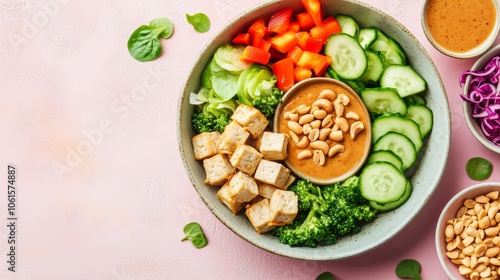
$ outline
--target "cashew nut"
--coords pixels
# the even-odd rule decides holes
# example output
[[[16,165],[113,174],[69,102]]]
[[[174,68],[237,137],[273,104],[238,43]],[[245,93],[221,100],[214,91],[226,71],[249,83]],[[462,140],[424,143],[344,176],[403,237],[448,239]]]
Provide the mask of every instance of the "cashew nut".
[[[298,148],[303,149],[309,146],[309,140],[307,136],[303,136],[301,139],[296,145]]]
[[[358,121],[355,121],[351,126],[350,130],[350,134],[352,139],[356,139],[355,138],[359,133],[360,132],[364,129],[364,126],[362,122]]]
[[[335,112],[335,113],[337,117],[341,117],[343,115],[344,111],[344,106],[341,102],[341,101],[337,99],[333,104],[334,104]]]
[[[356,113],[352,111],[350,111],[346,113],[345,118],[349,119],[358,120],[359,120],[359,115]]]
[[[344,146],[340,144],[337,144],[335,145],[329,149],[328,154],[329,157],[332,157],[337,154],[340,153],[344,152]]]
[[[322,98],[315,101],[312,106],[316,106],[323,109],[328,113],[332,113],[334,110],[332,104],[333,103],[329,100],[324,98]]]
[[[289,131],[290,138],[291,138],[294,143],[298,143],[299,142],[299,138],[297,134],[292,131]]]
[[[349,125],[346,119],[342,117],[336,117],[335,120],[335,124],[338,125],[339,129],[344,132],[347,132],[349,129]]]
[[[304,150],[300,151],[297,155],[297,159],[306,159],[312,157],[312,152],[309,150]]]
[[[348,96],[342,93],[338,95],[337,100],[341,100],[339,101],[345,106],[347,106],[349,104],[350,100]]]
[[[328,144],[324,141],[319,140],[310,143],[310,147],[314,149],[323,151],[324,154],[328,154],[330,148]]]
[[[327,99],[331,101],[334,101],[336,97],[336,93],[333,90],[329,89],[325,89],[321,91],[318,97],[319,99],[323,98]]]

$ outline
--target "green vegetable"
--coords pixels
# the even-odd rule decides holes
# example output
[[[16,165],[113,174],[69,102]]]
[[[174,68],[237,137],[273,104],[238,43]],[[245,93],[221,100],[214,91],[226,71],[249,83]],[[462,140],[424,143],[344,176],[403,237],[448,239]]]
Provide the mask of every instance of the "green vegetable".
[[[151,61],[157,58],[161,53],[162,49],[159,37],[167,39],[173,34],[173,25],[171,21],[165,18],[158,18],[151,21],[149,25],[142,25],[131,34],[127,44],[129,52],[135,59],[142,62],[147,61]]]
[[[193,15],[186,14],[186,18],[188,22],[192,25],[197,32],[202,33],[209,31],[210,27],[210,20],[207,15],[206,15],[202,13],[197,13]]]
[[[420,272],[421,266],[419,262],[413,259],[406,259],[404,260],[403,260],[397,265],[396,270],[396,275],[401,278],[409,278],[415,280],[421,280]]]
[[[474,180],[480,181],[488,179],[492,173],[492,167],[493,169],[491,162],[486,159],[479,157],[474,157],[469,160],[466,164],[466,171],[469,177]]]
[[[292,246],[302,246],[315,247],[318,245],[328,245],[336,243],[339,237],[345,235],[359,232],[363,223],[372,221],[376,216],[377,212],[368,205],[368,201],[361,197],[358,177],[354,176],[342,183],[319,187],[303,179],[299,180],[293,185],[289,189],[297,194],[299,211],[292,224],[275,228],[272,233],[279,237],[280,242]]]
[[[316,280],[333,280],[335,279],[332,273],[329,272],[325,272],[317,276]]]
[[[230,115],[226,114],[222,114],[218,117],[212,114],[198,113],[194,113],[192,116],[192,124],[193,130],[197,133],[209,132],[216,131],[223,132],[225,127],[230,123]]]
[[[185,235],[181,240],[182,241],[186,240],[190,240],[195,247],[199,249],[204,247],[206,246],[208,242],[199,224],[195,222],[191,222],[186,225],[183,230]]]

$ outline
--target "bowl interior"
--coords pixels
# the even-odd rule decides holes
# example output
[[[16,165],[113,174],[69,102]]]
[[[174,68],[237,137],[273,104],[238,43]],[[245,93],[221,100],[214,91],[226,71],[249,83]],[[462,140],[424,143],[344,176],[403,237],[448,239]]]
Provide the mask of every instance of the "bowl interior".
[[[298,93],[302,91],[304,88],[308,89],[308,87],[317,84],[327,85],[332,88],[337,87],[343,88],[348,95],[352,98],[356,99],[358,104],[360,104],[363,113],[362,120],[367,123],[365,126],[363,134],[366,134],[366,141],[364,146],[359,146],[360,150],[362,150],[362,155],[361,160],[353,164],[349,170],[343,174],[341,174],[327,178],[319,178],[311,175],[307,175],[304,173],[287,158],[284,162],[292,172],[302,178],[308,179],[315,184],[326,185],[343,181],[356,174],[360,170],[367,158],[371,147],[371,126],[369,114],[367,109],[360,97],[355,91],[343,82],[328,78],[318,77],[304,80],[296,84],[290,89],[286,93],[283,97],[283,101],[276,109],[273,125],[273,131],[279,133],[280,117],[284,109],[284,105]],[[321,172],[332,173],[327,170],[332,170],[336,166],[331,166],[331,168]],[[349,133],[350,132],[345,132],[347,138]],[[350,157],[347,153],[343,156]],[[290,143],[290,145],[295,145],[295,143]],[[329,159],[327,156],[327,162]]]
[[[500,146],[496,145],[487,139],[483,133],[479,124],[471,115],[472,113],[472,105],[468,102],[464,100],[463,107],[464,117],[468,127],[471,132],[478,141],[483,145],[489,149],[497,153],[500,153]],[[471,68],[472,71],[476,71],[484,69],[487,63],[494,57],[500,54],[500,45],[496,45],[478,59]],[[468,89],[470,85],[471,78],[469,75],[466,79],[463,89],[464,90],[463,94],[468,96]]]
[[[459,192],[446,204],[441,213],[437,223],[435,237],[437,254],[440,262],[445,271],[450,278],[451,279],[468,279],[460,274],[458,270],[458,266],[452,263],[446,255],[446,244],[444,234],[447,220],[454,218],[458,210],[462,206],[464,201],[469,198],[473,198],[477,196],[486,194],[492,191],[496,191],[500,190],[500,182],[484,182],[469,187]]]
[[[380,215],[375,221],[363,227],[359,234],[343,237],[334,245],[314,248],[296,247],[281,244],[277,239],[269,234],[258,235],[243,214],[234,215],[216,197],[217,189],[204,184],[205,173],[202,164],[194,160],[191,139],[194,134],[190,123],[193,107],[189,103],[189,94],[199,89],[201,82],[201,74],[209,59],[220,45],[231,41],[232,37],[246,28],[257,19],[271,14],[285,7],[290,7],[297,11],[303,11],[299,0],[286,0],[265,3],[243,13],[226,25],[209,43],[198,56],[186,80],[179,99],[177,121],[177,133],[179,148],[187,174],[199,195],[216,217],[239,236],[258,247],[276,254],[293,258],[309,260],[328,260],[341,259],[361,254],[382,244],[402,230],[416,215],[426,203],[441,179],[448,155],[451,134],[450,115],[447,97],[439,74],[431,59],[421,44],[405,27],[383,12],[359,1],[338,0],[329,2],[322,7],[326,13],[332,15],[339,13],[352,15],[362,27],[375,26],[399,42],[406,52],[408,62],[427,82],[428,89],[425,97],[429,108],[440,117],[435,117],[433,130],[422,148],[419,168],[414,172],[411,179],[414,186],[414,192],[408,201],[397,210]]]
[[[500,30],[500,7],[496,0],[491,0],[494,6],[496,11],[496,17],[495,24],[490,35],[483,43],[472,49],[466,52],[460,53],[451,51],[439,45],[433,37],[428,27],[427,22],[426,9],[430,0],[425,0],[423,6],[421,13],[421,24],[425,35],[431,44],[440,52],[448,56],[456,58],[470,58],[479,56],[486,52],[491,46],[494,42],[498,35]]]

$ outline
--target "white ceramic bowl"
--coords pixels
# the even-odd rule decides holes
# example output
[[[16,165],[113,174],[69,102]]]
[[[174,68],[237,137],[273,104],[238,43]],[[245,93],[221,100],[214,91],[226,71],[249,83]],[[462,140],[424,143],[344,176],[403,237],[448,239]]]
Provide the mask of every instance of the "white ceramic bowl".
[[[194,107],[189,104],[189,94],[198,90],[200,86],[202,71],[215,51],[220,45],[231,41],[232,37],[249,27],[252,22],[263,16],[269,16],[274,12],[287,7],[302,11],[300,0],[286,0],[263,3],[241,14],[219,31],[200,53],[187,77],[179,99],[177,118],[177,134],[180,153],[188,176],[199,195],[216,217],[229,228],[242,238],[260,248],[276,254],[297,259],[314,260],[330,260],[347,258],[361,254],[379,246],[396,235],[411,221],[427,202],[441,179],[449,151],[451,128],[448,101],[439,73],[428,54],[416,38],[401,24],[385,13],[359,1],[337,0],[323,3],[323,10],[328,14],[333,15],[339,13],[351,15],[363,26],[376,26],[399,42],[406,52],[409,63],[420,73],[427,82],[428,88],[426,96],[427,104],[435,114],[433,130],[422,149],[419,168],[415,170],[411,179],[415,190],[407,203],[396,210],[381,215],[373,222],[363,227],[361,233],[341,238],[337,244],[318,248],[292,247],[279,243],[278,239],[269,234],[258,235],[243,214],[235,215],[215,197],[218,189],[204,184],[205,174],[202,164],[194,160],[191,139],[194,135],[190,122]]]
[[[421,24],[425,35],[431,44],[440,52],[448,56],[456,58],[469,58],[476,57],[484,53],[492,46],[496,39],[500,31],[500,4],[497,3],[497,0],[492,0],[492,2],[496,11],[496,19],[495,24],[491,33],[487,39],[483,43],[476,47],[466,52],[460,53],[451,51],[445,48],[438,44],[432,35],[427,25],[426,8],[430,0],[425,0],[423,6],[421,13]]]
[[[444,270],[451,279],[468,279],[459,273],[457,265],[452,263],[446,254],[446,244],[444,232],[447,224],[447,220],[454,218],[457,212],[462,206],[464,201],[469,198],[473,199],[477,196],[486,194],[492,191],[500,191],[500,182],[485,182],[473,185],[461,191],[451,198],[449,202],[446,204],[441,213],[437,223],[435,236],[436,248],[439,260]]]
[[[464,117],[470,131],[479,142],[486,147],[491,150],[497,153],[500,153],[500,146],[496,145],[487,139],[483,133],[480,126],[476,120],[471,116],[472,108],[471,104],[467,101],[463,101],[463,107]],[[496,45],[491,49],[480,57],[478,59],[473,65],[471,69],[473,71],[483,70],[487,63],[494,57],[500,54],[500,45]],[[468,95],[468,90],[470,83],[471,77],[469,76],[466,81],[463,87],[463,95]]]

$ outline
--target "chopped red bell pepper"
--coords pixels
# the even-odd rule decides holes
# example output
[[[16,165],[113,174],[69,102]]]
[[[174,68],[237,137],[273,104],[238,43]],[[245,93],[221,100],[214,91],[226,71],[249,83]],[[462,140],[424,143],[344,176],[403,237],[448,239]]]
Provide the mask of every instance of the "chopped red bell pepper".
[[[263,49],[252,46],[248,45],[250,46],[246,46],[242,53],[240,57],[240,59],[245,61],[259,63],[265,65],[267,65],[271,57],[271,54]]]
[[[259,37],[252,39],[252,43],[251,45],[255,47],[260,48],[266,51],[269,51],[271,47],[271,43],[266,40],[262,38],[257,38]]]
[[[296,18],[298,23],[300,26],[301,30],[308,30],[315,26],[314,20],[313,19],[311,15],[307,12],[304,12],[296,14]]]
[[[285,32],[289,27],[289,25],[291,18],[293,14],[293,10],[290,8],[286,8],[286,9],[279,11],[271,16],[271,17],[268,24],[268,31],[271,33],[281,34]]]
[[[292,30],[297,33],[301,31],[301,28],[298,22],[294,21],[295,22],[290,22],[288,29],[288,30]]]
[[[301,2],[306,11],[310,14],[316,26],[320,25],[322,21],[322,12],[320,0],[301,0]]]
[[[302,55],[297,64],[299,66],[311,69],[314,71],[317,76],[322,76],[327,68],[331,61],[331,58],[328,56],[308,51],[304,51]]]
[[[274,74],[277,78],[277,85],[278,89],[283,90],[287,90],[291,88],[294,84],[294,67],[292,59],[288,57],[281,60],[271,65],[271,68]]]
[[[294,80],[297,82],[307,79],[312,77],[312,73],[311,69],[299,66],[296,66],[294,69]]]
[[[307,42],[307,40],[311,37],[309,33],[305,31],[301,31],[297,33],[296,34],[297,40],[297,44],[301,49],[305,49]]]
[[[252,39],[252,40],[256,40],[256,38],[262,39],[267,33],[267,29],[264,18],[262,18],[257,20],[249,27],[248,32],[251,35]]]
[[[323,40],[324,42],[333,34],[335,34],[341,32],[341,28],[339,24],[336,19],[332,16],[327,16],[320,25],[314,27],[309,31],[311,36],[315,38]]]
[[[297,39],[296,34],[293,30],[289,30],[284,33],[279,35],[273,36],[270,40],[270,42],[273,48],[279,51],[279,52],[286,53],[296,45],[297,45]]]
[[[294,63],[296,65],[303,53],[303,51],[299,46],[295,46],[288,52],[287,57],[290,57]]]
[[[251,37],[249,33],[243,33],[236,35],[232,41],[233,44],[242,45],[250,45]]]
[[[304,50],[307,51],[318,53],[320,52],[323,46],[324,41],[322,39],[312,38],[314,37],[309,37],[306,42],[305,47],[304,45]]]

